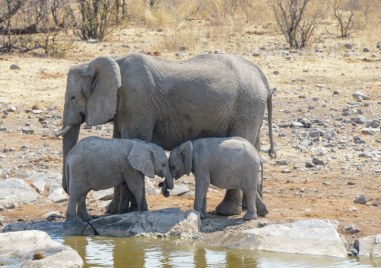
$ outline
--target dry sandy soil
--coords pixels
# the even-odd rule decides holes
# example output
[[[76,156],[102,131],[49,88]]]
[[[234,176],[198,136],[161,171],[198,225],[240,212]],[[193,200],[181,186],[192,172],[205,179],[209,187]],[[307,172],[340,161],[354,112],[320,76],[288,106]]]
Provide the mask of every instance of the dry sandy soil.
[[[313,218],[339,220],[339,229],[348,239],[381,233],[381,135],[379,131],[372,134],[363,133],[366,124],[353,123],[350,119],[363,117],[367,120],[381,120],[381,51],[377,49],[375,43],[364,44],[361,38],[354,37],[346,40],[335,38],[324,40],[302,51],[291,51],[287,49],[281,36],[261,28],[245,27],[222,42],[206,36],[199,37],[198,46],[192,50],[167,51],[158,45],[166,35],[166,30],[148,30],[136,27],[116,33],[107,42],[92,44],[75,41],[73,51],[64,59],[49,58],[36,55],[0,55],[0,110],[4,111],[14,106],[17,110],[2,116],[0,126],[9,130],[0,132],[0,163],[1,179],[5,179],[5,172],[10,177],[33,171],[62,172],[61,139],[54,138],[54,132],[61,128],[61,119],[68,68],[77,63],[89,60],[98,55],[123,55],[129,52],[159,52],[160,56],[169,59],[184,59],[205,51],[215,52],[238,53],[256,63],[265,73],[274,92],[273,105],[273,114],[277,159],[270,159],[264,151],[265,167],[264,197],[270,212],[265,219],[271,223]],[[0,212],[3,223],[21,220],[40,220],[43,214],[51,210],[65,211],[66,203],[53,204],[40,200],[37,204],[21,205],[16,208]],[[148,197],[150,210],[167,207],[191,208],[193,204],[193,195],[164,197],[157,195]],[[307,139],[311,130],[316,128],[325,131],[333,128],[338,135],[328,142],[322,138],[303,147],[302,141]],[[224,195],[224,191],[212,187],[208,195],[208,211],[212,212]],[[324,155],[315,156],[325,163],[309,169],[305,163],[313,157],[314,148],[324,148]],[[107,126],[101,131],[97,129],[81,131],[81,138],[88,135],[98,135],[111,136],[111,126]],[[300,118],[307,118],[312,124],[311,128],[289,126]],[[369,96],[369,100],[357,101],[351,96],[356,89]],[[267,126],[265,122],[261,133],[263,148],[268,148]],[[343,231],[343,226],[353,225],[361,231],[350,235]],[[369,201],[364,206],[353,202],[358,195],[365,195]],[[34,134],[22,134],[23,127],[34,129]],[[93,208],[90,212],[94,214],[103,214],[102,208]],[[29,111],[34,107],[44,111],[40,114],[34,114]],[[354,136],[358,136],[364,143],[358,145],[354,141]],[[183,178],[182,182],[191,184],[193,178]],[[373,157],[360,157],[368,152],[373,153]],[[44,129],[41,123],[44,119],[48,123]],[[341,115],[347,107],[349,115]],[[15,63],[20,69],[9,68]],[[351,44],[352,48],[345,48],[346,43]],[[368,48],[370,52],[364,52],[362,48]]]

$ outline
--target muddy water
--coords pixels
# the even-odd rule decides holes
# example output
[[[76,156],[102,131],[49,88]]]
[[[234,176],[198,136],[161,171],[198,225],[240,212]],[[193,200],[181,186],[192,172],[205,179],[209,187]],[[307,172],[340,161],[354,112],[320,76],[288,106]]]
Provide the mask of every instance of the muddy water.
[[[194,267],[198,268],[211,267],[318,267],[375,267],[378,265],[372,259],[344,258],[317,257],[302,255],[271,253],[240,250],[233,250],[214,248],[205,248],[198,246],[191,242],[172,239],[142,238],[144,237],[122,238],[98,237],[66,237],[61,241],[75,249],[81,256],[85,262],[85,267],[145,267],[149,268],[160,267]]]

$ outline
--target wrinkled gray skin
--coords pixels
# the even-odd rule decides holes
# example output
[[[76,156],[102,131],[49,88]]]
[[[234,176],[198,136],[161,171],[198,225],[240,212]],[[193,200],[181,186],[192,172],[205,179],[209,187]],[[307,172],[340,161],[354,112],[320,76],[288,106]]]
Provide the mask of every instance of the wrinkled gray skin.
[[[269,135],[271,146],[269,152],[271,156],[275,155],[272,137],[272,108],[271,93],[265,76],[254,64],[238,56],[225,54],[203,54],[185,61],[170,61],[135,53],[115,60],[109,57],[99,57],[87,63],[74,66],[70,69],[67,80],[63,118],[63,147],[64,163],[67,153],[77,142],[81,123],[85,122],[90,126],[103,124],[109,121],[114,121],[114,138],[134,138],[158,144],[166,150],[170,150],[188,140],[209,137],[222,137],[241,136],[260,149],[259,134],[266,106],[268,106]],[[224,200],[215,210],[224,215],[233,215],[241,213],[242,195],[239,190],[227,190]],[[116,187],[113,202],[109,205],[109,212],[122,211],[117,208],[121,187]]]
[[[101,190],[110,188],[118,185],[125,181],[136,199],[138,211],[144,211],[148,210],[145,198],[145,192],[144,175],[153,178],[155,174],[161,177],[165,177],[165,183],[169,189],[173,189],[173,182],[169,168],[167,156],[162,148],[154,144],[136,140],[122,139],[108,139],[93,137],[89,137],[82,140],[68,153],[65,163],[65,190],[69,195],[69,201],[66,216],[66,220],[71,221],[89,221],[91,218],[88,214],[86,207],[86,199],[87,193],[91,190]],[[165,187],[162,194],[166,194],[167,189]]]
[[[253,145],[245,139],[238,137],[232,137],[230,138],[205,138],[186,142],[171,151],[169,159],[169,165],[172,175],[175,179],[179,179],[183,175],[193,173],[195,177],[195,192],[194,209],[200,212],[201,217],[206,216],[206,195],[210,184],[223,189],[241,189],[246,196],[248,210],[242,219],[249,220],[257,218],[257,207],[259,216],[265,216],[268,212],[264,203],[257,191],[261,159],[260,155]]]

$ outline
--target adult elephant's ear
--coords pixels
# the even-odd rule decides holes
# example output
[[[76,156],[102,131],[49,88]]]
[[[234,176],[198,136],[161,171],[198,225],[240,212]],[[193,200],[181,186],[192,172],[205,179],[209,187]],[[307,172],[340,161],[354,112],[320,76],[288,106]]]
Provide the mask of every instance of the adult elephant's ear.
[[[114,117],[117,107],[118,90],[121,85],[121,76],[119,67],[115,60],[109,57],[98,57],[90,62],[86,73],[90,80],[86,89],[84,89],[84,93],[87,98],[86,113],[86,124],[90,126],[104,124]]]
[[[184,165],[185,173],[189,176],[190,173],[192,169],[193,150],[193,146],[191,141],[188,141],[180,145],[180,150],[182,158]]]
[[[135,143],[128,157],[128,160],[130,164],[134,169],[139,171],[148,177],[153,178],[154,178],[155,174],[154,163],[154,159],[151,151],[150,151],[139,143]]]

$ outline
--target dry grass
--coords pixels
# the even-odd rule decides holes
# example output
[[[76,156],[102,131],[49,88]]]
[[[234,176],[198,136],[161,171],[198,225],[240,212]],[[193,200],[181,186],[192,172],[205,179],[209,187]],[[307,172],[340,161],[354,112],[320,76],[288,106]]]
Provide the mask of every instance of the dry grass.
[[[177,51],[182,47],[192,50],[209,50],[219,48],[227,51],[239,48],[239,39],[248,32],[253,32],[260,34],[264,32],[271,33],[275,36],[280,37],[275,21],[271,2],[263,0],[256,1],[252,0],[166,0],[162,0],[153,9],[139,1],[134,2],[129,10],[137,18],[144,21],[146,27],[153,30],[164,29],[165,34],[159,40],[156,49]],[[366,0],[361,3],[361,10],[354,19],[355,27],[349,41],[353,38],[362,45],[376,42],[381,30],[379,26],[381,22],[381,2],[377,0]],[[319,12],[325,15],[324,20],[318,25],[315,33],[311,38],[310,44],[320,43],[322,39],[329,38],[336,40],[339,33],[334,17],[333,11],[329,8],[328,1],[321,1],[313,0],[306,16]],[[235,40],[235,45],[228,45],[231,39]],[[197,20],[200,24],[189,22]]]

